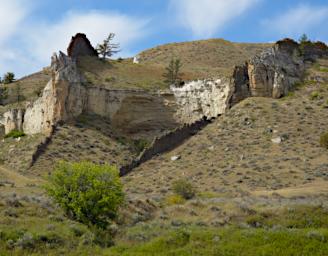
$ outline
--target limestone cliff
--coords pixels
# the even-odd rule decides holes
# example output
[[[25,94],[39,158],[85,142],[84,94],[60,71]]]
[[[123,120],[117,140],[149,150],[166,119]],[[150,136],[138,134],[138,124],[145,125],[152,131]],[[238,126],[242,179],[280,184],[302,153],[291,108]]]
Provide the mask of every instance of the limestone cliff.
[[[220,78],[222,79],[210,80],[202,80],[194,81],[187,83],[181,87],[171,86],[171,91],[173,92],[176,102],[176,116],[180,121],[182,123],[192,123],[201,119],[204,117],[208,118],[212,118],[224,113],[228,106],[229,101],[231,94],[231,84],[228,79]]]
[[[158,92],[149,92],[141,90],[128,90],[108,89],[92,86],[87,88],[87,92],[86,105],[84,109],[84,113],[95,114],[111,120],[112,127],[118,132],[126,135],[137,136],[142,134],[143,137],[160,135],[163,131],[173,129],[179,125],[174,116],[175,110],[174,102],[170,93],[166,95]]]
[[[171,86],[169,90],[151,92],[142,90],[107,89],[100,86],[89,84],[78,69],[76,62],[79,54],[95,56],[94,50],[85,36],[75,36],[72,41],[69,48],[70,57],[62,53],[53,56],[51,68],[52,78],[46,86],[41,97],[34,102],[28,104],[24,109],[13,109],[4,114],[1,122],[5,127],[6,134],[13,129],[22,130],[28,134],[43,133],[48,134],[58,122],[73,119],[83,113],[94,114],[109,119],[113,128],[125,135],[151,137],[159,135],[166,131],[200,120],[204,117],[210,119],[224,113],[227,109],[245,98],[252,96],[272,97],[277,98],[287,94],[297,82],[301,81],[304,73],[306,62],[315,60],[317,57],[328,56],[327,49],[320,44],[316,44],[310,48],[301,49],[297,43],[291,40],[284,40],[279,42],[259,55],[253,58],[241,66],[236,67],[231,78],[219,78],[187,82],[181,86]]]
[[[82,113],[86,91],[83,86],[84,80],[77,70],[76,64],[73,60],[61,52],[59,56],[55,55],[52,58],[52,78],[48,83],[43,91],[42,96],[37,100],[27,106],[24,117],[23,129],[25,133],[29,134],[42,133],[49,133],[55,124],[60,121],[75,117]]]
[[[320,57],[328,57],[327,45],[319,42],[315,43],[309,43],[305,45],[301,45],[290,39],[285,39],[277,42],[273,47],[269,48],[245,63],[245,65],[236,67],[232,78],[233,80],[234,92],[230,101],[231,105],[235,104],[241,100],[251,96],[260,97],[268,97],[279,98],[288,94],[289,91],[293,89],[296,84],[302,81],[307,63],[309,61],[313,62]]]

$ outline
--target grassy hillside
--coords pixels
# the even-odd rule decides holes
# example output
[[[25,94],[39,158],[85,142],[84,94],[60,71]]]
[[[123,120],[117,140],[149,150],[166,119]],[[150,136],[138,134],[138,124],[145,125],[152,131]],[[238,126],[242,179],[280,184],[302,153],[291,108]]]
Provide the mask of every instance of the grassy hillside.
[[[134,64],[132,59],[104,61],[94,58],[87,57],[82,59],[79,64],[89,82],[98,86],[102,86],[108,88],[137,88],[149,90],[160,89],[164,89],[168,87],[164,82],[163,74],[172,57],[180,58],[183,65],[181,69],[182,75],[182,79],[187,81],[189,80],[209,78],[221,76],[230,76],[235,65],[241,64],[258,53],[271,46],[271,44],[256,44],[234,43],[220,39],[207,40],[163,45],[140,53],[140,64]]]
[[[50,79],[50,72],[46,67],[44,70],[30,75],[22,78],[12,83],[4,85],[0,85],[7,88],[8,92],[8,98],[3,101],[2,105],[12,104],[17,105],[18,98],[17,100],[18,95],[22,96],[21,97],[21,102],[27,101],[31,101],[37,98],[40,94],[47,83]]]
[[[192,73],[195,78],[205,78],[214,77],[220,75],[225,75],[229,76],[234,66],[242,64],[247,60],[271,46],[273,44],[249,43],[235,43],[221,39],[212,39],[208,40],[204,40],[180,43],[175,43],[164,45],[147,50],[140,53],[140,63],[144,64],[160,66],[166,66],[173,56],[175,58],[180,58],[183,64],[183,71]]]

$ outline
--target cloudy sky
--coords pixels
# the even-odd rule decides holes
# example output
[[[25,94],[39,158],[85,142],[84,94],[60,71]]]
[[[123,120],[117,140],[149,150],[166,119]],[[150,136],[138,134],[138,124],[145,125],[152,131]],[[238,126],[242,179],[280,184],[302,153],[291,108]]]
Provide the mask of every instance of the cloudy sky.
[[[72,35],[78,32],[86,33],[94,45],[103,40],[109,32],[115,32],[122,49],[120,56],[124,57],[131,56],[144,49],[166,43],[212,38],[224,38],[228,40],[239,42],[272,42],[284,37],[291,37],[297,40],[302,33],[306,33],[312,40],[320,40],[328,42],[328,0],[179,0],[36,0],[0,0],[0,74],[10,71],[15,72],[19,77],[39,70],[49,64],[52,53],[60,50],[65,51]]]

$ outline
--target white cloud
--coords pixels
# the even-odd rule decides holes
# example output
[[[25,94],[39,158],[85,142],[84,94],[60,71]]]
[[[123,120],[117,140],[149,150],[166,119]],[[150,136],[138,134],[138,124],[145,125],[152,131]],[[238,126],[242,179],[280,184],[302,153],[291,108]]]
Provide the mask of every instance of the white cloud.
[[[328,25],[328,6],[318,6],[300,5],[295,8],[288,10],[284,13],[273,18],[263,21],[263,25],[266,27],[267,31],[272,32],[280,36],[287,37],[293,37],[298,36],[303,33],[310,33],[314,31],[320,31],[320,27],[325,29]]]
[[[28,10],[25,4],[27,2],[23,0],[2,0],[0,4],[0,15],[1,19],[0,26],[0,44],[2,44],[8,40],[16,33],[21,23],[28,13]]]
[[[94,46],[98,43],[103,41],[110,32],[114,32],[116,35],[116,40],[120,43],[122,50],[121,55],[127,55],[130,49],[129,48],[138,40],[144,37],[147,32],[145,27],[148,22],[147,20],[127,16],[119,13],[105,12],[92,11],[85,13],[80,13],[70,12],[61,20],[54,24],[44,24],[35,28],[33,32],[26,35],[29,43],[29,48],[35,58],[39,61],[44,63],[49,60],[52,53],[60,50],[65,52],[72,36],[79,32],[85,33]]]
[[[1,16],[0,24],[0,76],[5,72],[14,70],[15,65],[14,64],[15,61],[19,61],[19,58],[17,58],[17,51],[13,45],[14,44],[13,39],[19,37],[20,29],[24,20],[32,9],[32,4],[27,4],[27,0],[2,0],[0,4],[0,18]]]
[[[72,36],[79,32],[85,33],[94,46],[101,41],[111,32],[116,33],[116,40],[120,43],[122,50],[119,55],[123,57],[130,56],[131,49],[136,41],[143,38],[148,33],[146,26],[150,20],[136,17],[132,17],[119,13],[94,11],[82,12],[69,12],[61,18],[53,23],[49,24],[48,22],[41,20],[28,21],[27,16],[30,9],[24,8],[26,0],[5,0],[0,5],[0,15],[4,17],[0,21],[0,76],[7,71],[13,71],[19,76],[25,75],[39,70],[50,63],[51,54],[60,50],[66,53],[67,48]]]
[[[184,28],[190,29],[195,37],[209,37],[211,36],[223,28],[223,26],[233,19],[241,15],[253,5],[260,0],[171,0],[170,5],[175,12],[178,20]]]

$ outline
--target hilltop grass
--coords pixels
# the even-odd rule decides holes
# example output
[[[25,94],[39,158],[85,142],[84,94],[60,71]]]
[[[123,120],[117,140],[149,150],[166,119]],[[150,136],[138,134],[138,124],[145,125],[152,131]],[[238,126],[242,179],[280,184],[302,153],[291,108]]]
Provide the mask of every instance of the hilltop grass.
[[[188,42],[166,44],[144,51],[140,53],[140,62],[144,64],[161,66],[165,66],[168,64],[172,57],[179,58],[183,65],[182,72],[188,71],[198,79],[221,76],[231,76],[234,65],[240,65],[250,58],[261,52],[266,48],[269,48],[273,44],[259,44],[239,43],[235,43],[222,39],[211,39],[207,40],[203,40]]]
[[[164,68],[155,67],[147,65],[141,65],[133,64],[132,59],[120,60],[103,60],[93,57],[82,57],[78,64],[89,84],[106,88],[125,89],[130,89],[135,88],[147,90],[158,89],[164,89],[168,86],[164,84],[162,75],[164,72]]]
[[[140,64],[134,64],[132,58],[113,60],[102,60],[92,57],[84,57],[80,59],[79,66],[86,77],[89,84],[106,88],[127,89],[137,89],[150,90],[167,89],[168,85],[164,83],[165,78],[163,76],[165,69],[169,63],[172,57],[181,59],[182,66],[181,71],[182,80],[188,81],[191,80],[223,76],[230,76],[235,65],[242,64],[246,60],[252,57],[266,48],[270,47],[272,44],[256,44],[234,43],[220,39],[215,39],[211,40],[206,40],[163,45],[145,51],[140,54]]]

